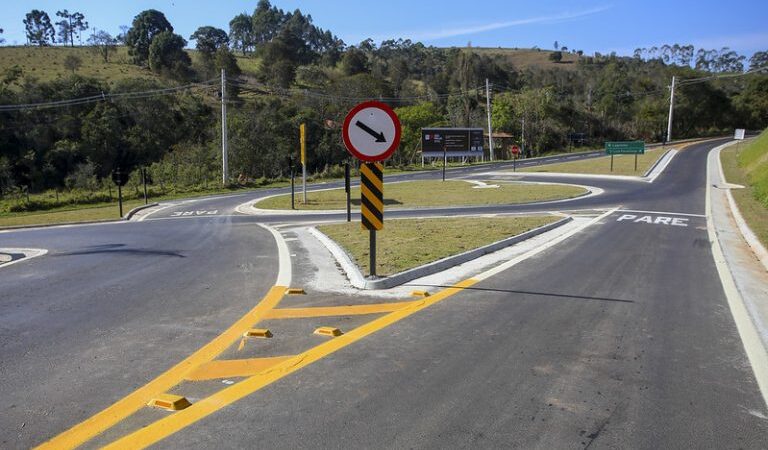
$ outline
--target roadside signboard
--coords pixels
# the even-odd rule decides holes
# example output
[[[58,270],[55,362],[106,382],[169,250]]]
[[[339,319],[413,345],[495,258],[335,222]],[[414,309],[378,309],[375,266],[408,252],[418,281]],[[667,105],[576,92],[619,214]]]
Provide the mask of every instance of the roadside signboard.
[[[644,141],[620,141],[618,142],[605,142],[605,150],[607,155],[632,154],[644,154],[645,150],[645,145]]]
[[[376,277],[376,231],[383,229],[384,213],[383,182],[383,166],[380,162],[390,157],[399,146],[401,133],[400,121],[394,111],[386,104],[375,101],[368,101],[357,105],[346,116],[342,130],[342,137],[347,150],[354,156],[364,162],[360,168],[361,181],[360,185],[361,195],[361,228],[369,231],[369,268],[371,277]],[[349,212],[349,195],[347,195],[347,207]]]
[[[427,158],[460,157],[482,157],[484,148],[484,137],[482,128],[422,128],[422,156]]]
[[[355,106],[346,116],[342,131],[343,140],[348,151],[357,158],[363,161],[372,162],[385,160],[396,150],[400,142],[401,130],[399,119],[392,109],[386,104],[375,101],[368,101]]]
[[[745,129],[736,129],[734,135],[734,139],[737,140],[741,140],[745,139]]]

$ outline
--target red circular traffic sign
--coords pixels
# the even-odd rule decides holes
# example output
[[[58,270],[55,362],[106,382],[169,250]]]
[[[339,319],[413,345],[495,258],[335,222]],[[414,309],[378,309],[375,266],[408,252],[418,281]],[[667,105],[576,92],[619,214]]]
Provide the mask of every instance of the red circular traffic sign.
[[[395,112],[386,104],[376,101],[369,101],[358,104],[348,113],[344,121],[342,132],[342,136],[346,147],[351,154],[359,159],[369,162],[381,161],[389,158],[399,145],[401,134],[401,128],[399,120]]]
[[[520,149],[517,145],[513,145],[511,148],[511,152],[514,154],[516,154],[520,153]]]

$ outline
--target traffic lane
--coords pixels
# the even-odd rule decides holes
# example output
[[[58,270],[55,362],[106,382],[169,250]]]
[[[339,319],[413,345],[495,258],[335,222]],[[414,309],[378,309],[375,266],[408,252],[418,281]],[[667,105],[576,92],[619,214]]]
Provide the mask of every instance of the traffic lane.
[[[643,196],[637,197],[626,202],[624,206],[632,209],[681,212],[696,214],[705,214],[706,175],[707,153],[712,149],[729,140],[726,139],[695,144],[678,153],[672,160],[666,169],[646,191]]]
[[[254,225],[206,222],[136,224],[140,234],[108,235],[94,234],[69,248],[0,270],[0,281],[3,293],[0,297],[0,398],[0,447],[25,448],[38,444],[88,418],[161,373],[209,341],[253,307],[275,282],[278,260],[274,240],[268,231]]]
[[[573,448],[596,444],[603,448],[768,448],[768,415],[734,324],[709,249],[706,231],[698,228],[700,218],[692,218],[688,227],[622,220],[619,212],[568,240],[492,278],[335,353],[168,438],[164,444],[174,448],[214,446],[226,441],[232,448],[246,446],[255,437],[265,446],[356,448],[472,447]]]
[[[251,191],[244,193],[167,202],[162,204],[157,212],[152,213],[148,218],[191,217],[210,215],[227,215],[236,214],[235,209],[246,201],[258,199],[274,195],[285,195],[291,192],[290,187],[282,187]],[[446,169],[447,177],[456,178],[477,175],[488,171],[505,170],[512,170],[513,162],[505,161],[465,167],[454,167]],[[433,170],[398,173],[387,175],[385,169],[385,182],[436,180],[442,178],[442,170]],[[311,183],[307,185],[308,192],[320,190],[344,188],[343,179],[319,183]],[[559,162],[562,157],[553,156],[532,160],[528,160],[528,164],[537,165],[544,165]],[[570,157],[582,159],[601,156],[602,152],[579,154]],[[301,177],[296,179],[295,189],[298,196],[301,192]],[[359,186],[358,177],[353,177],[352,186]]]

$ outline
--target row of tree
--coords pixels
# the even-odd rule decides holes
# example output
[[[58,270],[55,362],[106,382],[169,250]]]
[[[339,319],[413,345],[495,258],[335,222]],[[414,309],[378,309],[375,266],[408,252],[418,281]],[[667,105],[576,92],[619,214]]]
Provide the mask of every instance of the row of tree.
[[[693,47],[674,45],[667,50],[644,51],[634,58],[611,55],[580,56],[566,71],[555,65],[519,69],[505,53],[456,48],[442,49],[400,39],[376,43],[369,39],[351,47],[313,24],[311,17],[298,10],[287,13],[262,0],[252,14],[240,14],[231,21],[229,32],[210,26],[199,27],[189,38],[195,42],[205,69],[193,74],[184,40],[159,10],[142,11],[120,37],[134,62],[164,76],[153,80],[127,80],[113,84],[76,76],[40,83],[14,69],[0,76],[0,105],[36,103],[102,95],[113,100],[49,109],[25,108],[0,113],[0,190],[23,186],[33,191],[69,187],[108,177],[117,166],[126,172],[147,166],[155,182],[204,183],[220,178],[218,88],[189,88],[172,94],[152,92],[176,85],[172,79],[207,79],[224,67],[228,75],[230,169],[233,180],[268,179],[287,175],[287,157],[298,150],[298,124],[307,123],[310,146],[309,173],[333,173],[348,156],[342,144],[339,126],[350,107],[364,99],[380,99],[394,105],[403,125],[403,143],[388,164],[403,165],[418,161],[421,128],[437,126],[486,127],[485,81],[492,83],[492,128],[514,137],[496,142],[496,148],[523,143],[529,156],[564,148],[574,143],[570,136],[581,136],[576,144],[599,145],[603,140],[624,139],[664,140],[670,79],[700,79],[717,72],[736,70],[719,62],[728,52],[717,52],[716,63],[694,67],[684,63]],[[759,74],[679,84],[673,136],[679,138],[729,132],[734,127],[756,129],[768,126],[768,76]],[[232,49],[260,59],[257,70],[241,76]],[[114,98],[113,93],[145,92],[132,99]],[[765,64],[755,55],[754,64]],[[105,46],[118,45],[112,39]]]

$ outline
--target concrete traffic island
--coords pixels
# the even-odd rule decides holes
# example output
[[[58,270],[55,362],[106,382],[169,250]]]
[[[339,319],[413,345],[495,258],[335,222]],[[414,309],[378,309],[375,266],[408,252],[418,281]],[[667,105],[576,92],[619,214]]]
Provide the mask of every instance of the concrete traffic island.
[[[406,269],[381,277],[365,277],[356,261],[365,260],[360,254],[361,250],[347,241],[343,244],[348,248],[354,248],[351,252],[316,227],[308,228],[308,232],[318,240],[331,254],[353,288],[368,290],[384,290],[399,286],[412,281],[440,273],[488,255],[493,259],[497,259],[503,256],[495,253],[514,245],[545,233],[567,224],[573,220],[571,217],[550,216],[521,216],[505,217],[508,221],[521,220],[533,220],[534,225],[523,229],[521,233],[496,240],[469,250],[461,251],[412,267],[402,266]],[[426,246],[438,245],[437,241],[441,240],[440,236],[427,233],[420,238]],[[475,221],[505,220],[505,218],[481,218],[470,219]],[[428,219],[434,224],[457,219]],[[414,219],[406,219],[401,222],[410,221],[414,223]],[[480,265],[485,266],[486,262],[480,261]]]

